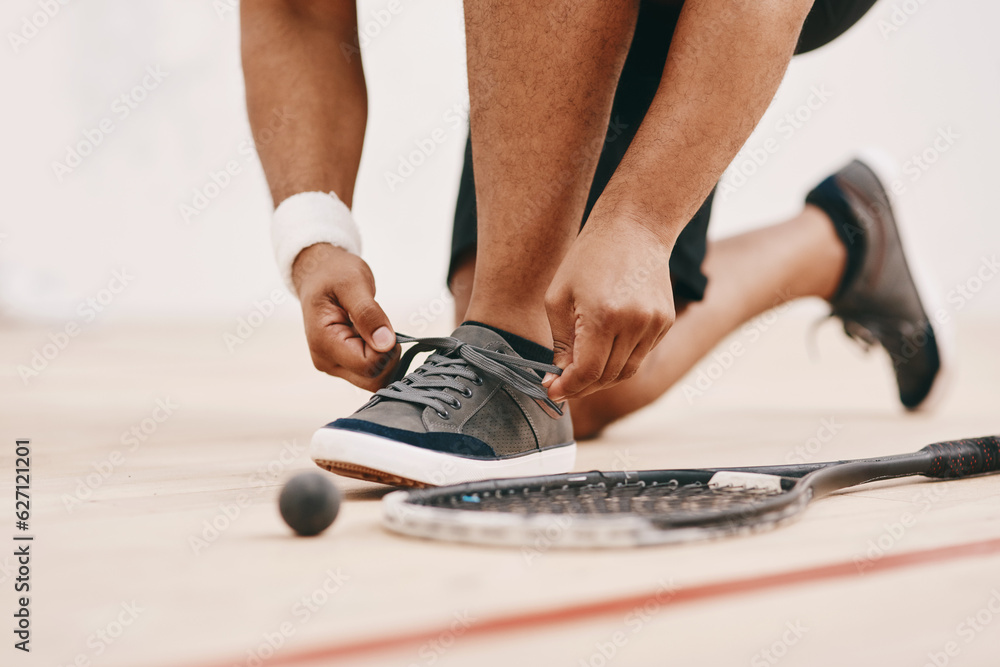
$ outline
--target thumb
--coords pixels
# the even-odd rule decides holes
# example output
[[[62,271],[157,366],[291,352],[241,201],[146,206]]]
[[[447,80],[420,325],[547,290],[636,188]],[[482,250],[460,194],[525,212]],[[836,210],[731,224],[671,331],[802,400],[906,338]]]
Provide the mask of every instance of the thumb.
[[[393,349],[396,343],[396,339],[389,319],[374,298],[374,286],[362,281],[356,281],[341,287],[338,291],[337,298],[341,305],[346,311],[355,328],[367,344],[378,352],[387,352]]]
[[[569,297],[565,297],[548,302],[546,306],[547,314],[553,339],[553,347],[554,353],[553,364],[564,370],[573,362],[573,347],[575,336],[575,312]],[[547,374],[543,384],[547,387],[558,377],[553,374]]]

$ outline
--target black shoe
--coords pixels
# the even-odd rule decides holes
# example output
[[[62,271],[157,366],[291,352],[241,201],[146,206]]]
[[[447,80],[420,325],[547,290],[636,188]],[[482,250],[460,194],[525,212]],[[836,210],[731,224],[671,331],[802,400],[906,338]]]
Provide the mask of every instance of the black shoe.
[[[906,249],[886,186],[891,181],[881,167],[887,162],[877,152],[855,160],[825,180],[808,195],[806,201],[821,208],[831,217],[848,252],[847,266],[840,286],[830,301],[833,315],[842,320],[846,334],[869,348],[878,344],[888,352],[893,362],[901,402],[909,410],[925,409],[936,403],[943,393],[946,360],[943,342],[945,318],[931,315],[945,312],[932,306],[929,300],[934,293],[925,288],[924,276],[915,269],[913,254]]]

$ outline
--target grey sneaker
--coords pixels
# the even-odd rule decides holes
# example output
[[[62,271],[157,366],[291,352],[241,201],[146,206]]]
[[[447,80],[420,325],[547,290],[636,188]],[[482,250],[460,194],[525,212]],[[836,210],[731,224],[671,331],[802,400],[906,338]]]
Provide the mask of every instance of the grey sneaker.
[[[929,316],[944,312],[933,305],[934,291],[925,287],[925,275],[916,270],[913,253],[907,251],[885,184],[890,182],[889,162],[877,152],[854,161],[824,181],[809,194],[806,201],[821,207],[829,214],[848,250],[847,268],[839,289],[831,300],[832,314],[842,320],[845,332],[868,349],[877,344],[884,348],[892,359],[901,402],[909,410],[926,409],[940,397],[946,368],[944,343],[946,318]]]
[[[483,325],[465,323],[448,338],[412,338],[398,334],[399,343],[417,343],[402,358],[397,376],[405,372],[416,353],[434,351],[425,362],[403,378],[376,392],[372,399],[350,417],[338,420],[315,432],[311,445],[311,457],[321,467],[341,475],[401,486],[435,486],[498,478],[567,473],[574,467],[576,448],[567,407],[551,402],[537,372],[560,372],[554,365],[522,358],[500,333]]]

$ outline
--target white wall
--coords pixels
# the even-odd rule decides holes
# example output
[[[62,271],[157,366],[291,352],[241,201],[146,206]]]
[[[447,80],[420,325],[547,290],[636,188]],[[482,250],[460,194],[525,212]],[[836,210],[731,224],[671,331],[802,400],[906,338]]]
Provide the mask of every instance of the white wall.
[[[231,0],[110,1],[71,0],[16,52],[9,39],[39,7],[38,0],[6,0],[0,14],[5,37],[0,62],[5,101],[0,110],[4,135],[0,175],[0,301],[11,315],[60,319],[73,315],[80,300],[97,294],[122,266],[135,278],[106,310],[105,318],[235,316],[279,285],[266,235],[271,203],[257,160],[239,151],[249,132],[244,109],[236,11],[222,11]],[[844,38],[817,53],[796,59],[778,97],[747,148],[779,147],[740,189],[719,201],[712,234],[719,236],[772,221],[795,210],[808,187],[864,145],[883,145],[900,164],[931,145],[939,128],[952,128],[959,138],[916,182],[905,176],[906,193],[899,198],[916,242],[948,288],[973,276],[984,256],[1000,251],[1000,231],[993,201],[996,156],[1000,147],[1000,52],[996,35],[1000,6],[980,0],[884,0]],[[460,0],[401,0],[401,8],[363,50],[371,95],[368,136],[356,198],[356,215],[364,229],[366,256],[376,273],[380,297],[395,316],[397,329],[408,330],[416,307],[440,307],[451,219],[466,130],[451,123],[448,111],[465,105],[464,60]],[[238,160],[242,170],[202,214],[185,223],[177,209],[230,160]],[[412,176],[390,193],[384,175],[437,127],[447,138]],[[51,166],[106,117],[115,128],[77,168],[59,180]],[[125,119],[112,102],[142,82],[147,66],[169,73]],[[776,123],[807,101],[814,85],[832,94],[791,137]],[[965,312],[1000,312],[1000,278],[986,283]],[[894,6],[915,11],[897,31],[884,36],[878,21],[891,19]],[[362,22],[374,21],[387,0],[361,2]],[[297,316],[290,302],[280,309],[285,317]]]

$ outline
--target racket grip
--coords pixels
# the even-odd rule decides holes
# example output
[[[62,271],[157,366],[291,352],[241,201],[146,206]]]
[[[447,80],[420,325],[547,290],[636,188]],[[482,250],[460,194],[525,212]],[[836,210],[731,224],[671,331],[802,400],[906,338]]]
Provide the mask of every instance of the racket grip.
[[[929,445],[922,449],[933,457],[931,465],[925,474],[930,477],[939,478],[957,478],[984,473],[1000,471],[1000,436],[988,436],[979,438],[948,441]]]

